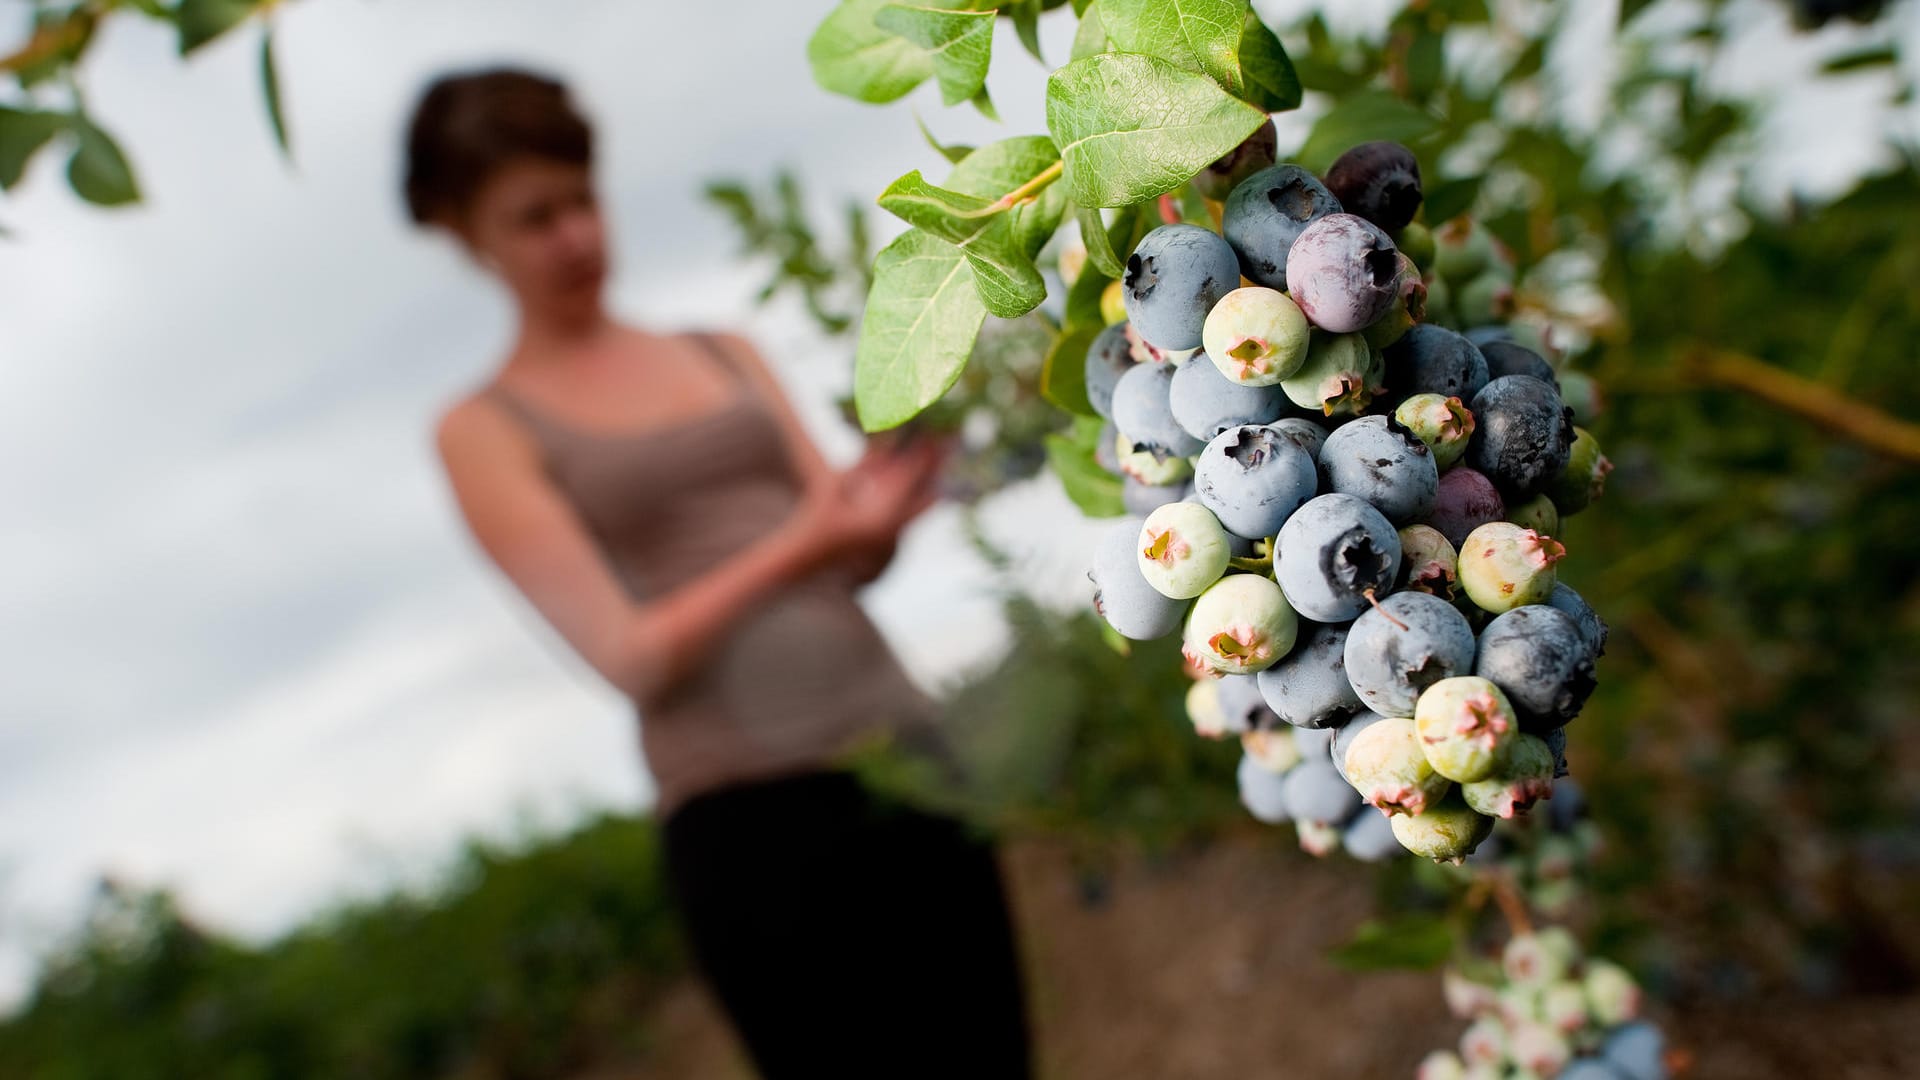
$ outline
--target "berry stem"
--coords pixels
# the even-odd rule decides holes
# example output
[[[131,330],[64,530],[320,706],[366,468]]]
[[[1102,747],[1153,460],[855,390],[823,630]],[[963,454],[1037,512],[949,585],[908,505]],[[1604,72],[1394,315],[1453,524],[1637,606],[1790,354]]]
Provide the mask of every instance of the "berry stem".
[[[1242,557],[1231,557],[1230,566],[1237,569],[1252,571],[1264,574],[1270,574],[1272,566],[1272,558],[1270,554],[1262,556]]]
[[[1524,904],[1506,874],[1496,874],[1488,878],[1491,895],[1515,936],[1531,935],[1535,930]]]
[[[1369,588],[1362,593],[1372,606],[1378,612],[1391,623],[1403,631],[1410,631],[1410,626],[1393,616],[1384,609],[1376,597],[1376,593],[1373,588]]]

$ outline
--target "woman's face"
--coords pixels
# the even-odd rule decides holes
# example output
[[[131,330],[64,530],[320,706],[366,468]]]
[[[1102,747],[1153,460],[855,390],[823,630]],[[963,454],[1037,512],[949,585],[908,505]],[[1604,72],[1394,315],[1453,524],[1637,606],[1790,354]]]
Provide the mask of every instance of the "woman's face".
[[[604,225],[588,168],[546,159],[529,157],[511,160],[496,168],[473,196],[459,232],[468,247],[482,263],[499,275],[525,305],[554,310],[589,310],[598,304],[608,268]]]

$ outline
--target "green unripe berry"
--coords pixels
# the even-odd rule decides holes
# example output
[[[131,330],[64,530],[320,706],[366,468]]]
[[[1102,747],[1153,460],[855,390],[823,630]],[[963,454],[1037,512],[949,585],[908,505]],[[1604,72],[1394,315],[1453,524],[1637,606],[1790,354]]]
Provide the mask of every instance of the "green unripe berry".
[[[1227,572],[1232,555],[1227,533],[1213,514],[1197,502],[1178,501],[1161,505],[1147,517],[1138,541],[1139,563],[1142,575],[1153,588],[1171,599],[1190,599],[1201,595]]]

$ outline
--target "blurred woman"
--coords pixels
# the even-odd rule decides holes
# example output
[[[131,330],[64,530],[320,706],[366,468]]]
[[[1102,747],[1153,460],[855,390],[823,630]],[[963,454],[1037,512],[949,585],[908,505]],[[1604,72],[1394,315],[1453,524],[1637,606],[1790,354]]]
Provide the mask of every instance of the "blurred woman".
[[[994,851],[955,822],[878,799],[839,764],[850,745],[879,731],[922,738],[933,729],[935,704],[913,686],[854,595],[887,565],[902,527],[930,504],[946,447],[931,438],[873,440],[858,464],[838,472],[821,457],[753,344],[730,331],[680,332],[623,324],[605,310],[606,232],[591,170],[593,135],[561,84],[527,72],[500,70],[445,77],[426,90],[409,125],[405,195],[414,221],[444,230],[505,287],[518,315],[517,337],[486,383],[445,410],[435,436],[450,485],[476,542],[574,650],[636,705],[644,754],[656,783],[668,876],[696,961],[766,1077],[1028,1076],[1027,1026],[1015,946]]]

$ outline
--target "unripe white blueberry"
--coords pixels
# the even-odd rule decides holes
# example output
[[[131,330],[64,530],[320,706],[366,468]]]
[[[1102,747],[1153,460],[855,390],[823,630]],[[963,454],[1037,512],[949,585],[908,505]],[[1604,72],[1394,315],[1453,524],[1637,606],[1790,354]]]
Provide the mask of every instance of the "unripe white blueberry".
[[[1492,832],[1492,819],[1476,813],[1461,800],[1456,791],[1419,815],[1396,815],[1391,818],[1396,837],[1409,851],[1442,862],[1461,863]]]
[[[1362,731],[1347,748],[1344,764],[1347,779],[1369,805],[1389,814],[1419,814],[1444,797],[1452,782],[1435,772],[1425,756],[1414,721],[1403,718],[1387,718]]]
[[[1196,732],[1205,738],[1221,738],[1228,732],[1228,722],[1219,697],[1220,680],[1209,678],[1201,678],[1193,681],[1185,696],[1187,714]]]
[[[1163,504],[1146,517],[1138,543],[1140,569],[1147,582],[1170,599],[1191,599],[1203,593],[1226,573],[1232,556],[1228,536],[1216,517],[1199,503],[1182,501]]]
[[[1488,522],[1473,530],[1460,547],[1460,581],[1469,598],[1481,609],[1497,614],[1525,605],[1546,603],[1558,578],[1554,566],[1567,552],[1559,542],[1510,522]]]
[[[1640,1013],[1642,996],[1638,984],[1626,970],[1618,965],[1602,959],[1588,961],[1582,983],[1594,1021],[1603,1027],[1613,1027],[1636,1018]]]
[[[1298,630],[1298,618],[1273,580],[1256,574],[1229,574],[1201,592],[1188,616],[1183,637],[1183,653],[1192,661],[1223,674],[1252,674],[1271,666],[1292,649]]]
[[[1475,676],[1457,676],[1438,681],[1423,691],[1415,707],[1415,723],[1426,757],[1440,775],[1461,783],[1476,782],[1493,774],[1502,752],[1518,734],[1518,721],[1503,691],[1491,681]]]
[[[1305,316],[1289,297],[1277,290],[1256,286],[1232,290],[1217,303],[1206,317],[1203,334],[1205,353],[1227,379],[1245,386],[1271,386],[1294,374],[1306,359],[1311,329]]]

